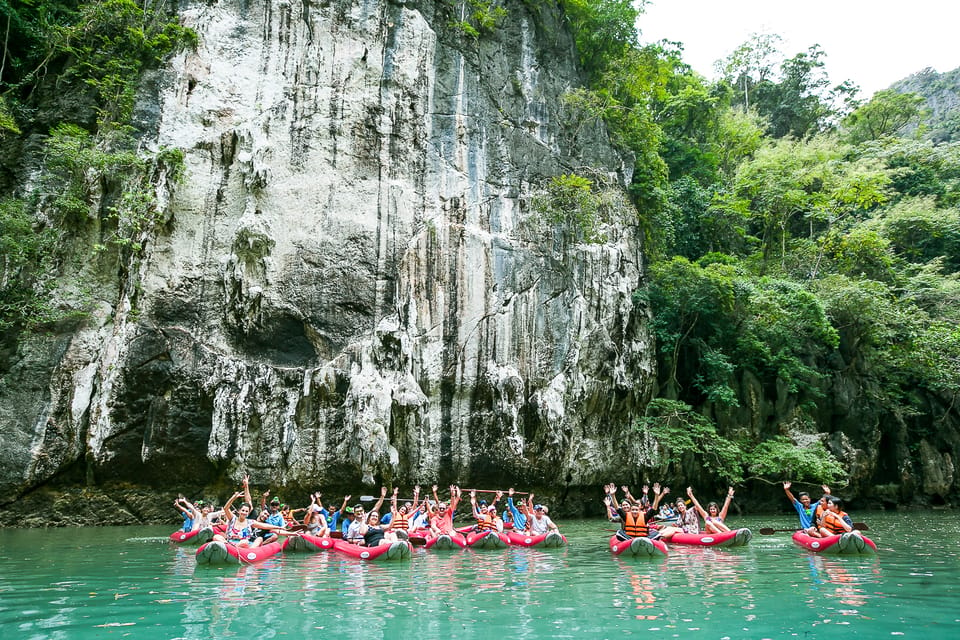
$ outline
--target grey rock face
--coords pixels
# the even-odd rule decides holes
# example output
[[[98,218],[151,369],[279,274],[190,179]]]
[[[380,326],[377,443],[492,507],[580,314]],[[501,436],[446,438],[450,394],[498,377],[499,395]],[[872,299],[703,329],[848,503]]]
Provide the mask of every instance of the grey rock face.
[[[631,299],[642,278],[642,257],[623,192],[624,168],[598,124],[568,111],[560,97],[579,83],[572,44],[552,6],[543,5],[534,22],[524,2],[508,3],[509,18],[493,33],[474,40],[452,32],[450,4],[427,2],[223,2],[190,4],[182,19],[200,33],[200,47],[174,59],[159,81],[158,103],[139,112],[155,115],[156,144],[186,149],[187,179],[170,195],[168,232],[148,244],[147,257],[118,300],[105,300],[101,324],[81,329],[52,361],[49,385],[20,399],[46,396],[33,413],[15,418],[18,447],[2,477],[2,492],[35,486],[71,464],[81,462],[99,479],[199,486],[232,481],[248,471],[255,483],[304,487],[394,483],[514,483],[554,489],[597,486],[640,450],[631,422],[650,394],[654,364],[646,312]],[[597,168],[611,205],[602,243],[580,243],[530,206],[552,176],[583,171]]]

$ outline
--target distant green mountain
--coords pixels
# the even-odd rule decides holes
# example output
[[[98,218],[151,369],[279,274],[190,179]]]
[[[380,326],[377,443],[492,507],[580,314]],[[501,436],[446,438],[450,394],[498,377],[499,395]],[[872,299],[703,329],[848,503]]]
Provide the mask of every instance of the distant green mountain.
[[[924,121],[925,130],[924,137],[939,142],[960,140],[960,68],[944,73],[939,73],[930,67],[892,84],[890,88],[902,93],[914,92],[926,98],[926,107],[929,113]]]

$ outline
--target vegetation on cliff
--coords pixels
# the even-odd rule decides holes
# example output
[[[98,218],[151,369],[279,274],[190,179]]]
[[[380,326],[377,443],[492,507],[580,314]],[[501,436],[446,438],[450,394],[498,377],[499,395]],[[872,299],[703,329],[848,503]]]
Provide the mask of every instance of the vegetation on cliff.
[[[155,66],[177,48],[195,42],[195,34],[176,23],[168,1],[98,0],[86,2],[65,0],[45,2],[0,2],[0,21],[5,33],[0,74],[0,134],[12,152],[39,133],[45,144],[39,167],[6,166],[4,182],[11,184],[0,201],[0,244],[4,249],[0,277],[0,328],[4,329],[8,348],[19,331],[85,312],[83,284],[93,280],[92,265],[122,272],[130,271],[148,235],[162,220],[157,194],[179,178],[183,155],[177,150],[144,150],[131,123],[136,92],[144,70]],[[76,281],[72,296],[51,302],[52,281],[63,276]],[[52,94],[63,102],[50,104]]]
[[[630,189],[650,260],[648,285],[635,294],[636,305],[651,309],[658,348],[659,393],[637,425],[654,445],[650,471],[733,483],[749,478],[857,482],[865,493],[872,486],[897,485],[900,500],[911,490],[900,482],[921,465],[922,444],[956,457],[958,453],[941,426],[959,424],[960,349],[960,142],[953,142],[957,111],[931,113],[929,96],[949,94],[955,75],[920,74],[898,88],[861,101],[852,82],[833,84],[824,73],[824,52],[816,45],[787,58],[774,35],[753,38],[724,61],[722,79],[711,83],[690,70],[677,43],[640,44],[635,26],[642,17],[632,0],[561,0],[588,85],[568,93],[567,106],[605,123],[614,142],[633,161]],[[174,20],[173,3],[163,0],[0,0],[0,28],[5,32],[0,73],[0,140],[9,163],[0,170],[0,373],[19,332],[84,312],[84,291],[77,286],[72,300],[48,295],[55,279],[98,284],[85,276],[112,271],[123,283],[151,234],[165,222],[161,194],[179,175],[183,160],[177,150],[143,149],[131,121],[141,75],[196,37]],[[609,208],[588,169],[555,177],[533,207],[582,242],[602,241],[601,227]],[[509,3],[467,0],[449,27],[474,38],[490,36],[508,15]],[[844,440],[865,425],[880,433],[869,455],[891,457],[857,478]],[[44,148],[36,167],[10,162],[38,143]]]
[[[709,83],[682,62],[682,49],[671,43],[640,45],[632,26],[643,20],[630,0],[565,0],[566,9],[591,86],[572,93],[570,100],[605,120],[618,144],[637,158],[631,191],[649,237],[650,285],[637,293],[637,302],[652,307],[659,352],[659,396],[640,425],[658,444],[660,471],[684,469],[684,456],[693,452],[712,475],[732,482],[753,475],[771,482],[790,477],[812,481],[850,478],[865,492],[871,484],[899,483],[899,477],[853,477],[836,464],[843,452],[833,439],[829,454],[815,435],[840,432],[840,380],[852,378],[867,389],[857,411],[883,434],[884,441],[912,452],[901,469],[919,468],[918,443],[925,438],[949,453],[950,445],[937,439],[938,424],[956,423],[960,367],[960,280],[960,211],[957,207],[959,146],[923,137],[923,99],[912,93],[882,91],[864,102],[850,81],[833,86],[822,69],[825,54],[817,45],[788,59],[779,51],[777,36],[756,36],[722,62],[723,79]],[[744,380],[759,380],[759,396],[776,401],[777,408],[765,416]],[[773,428],[749,428],[733,416],[772,424]]]

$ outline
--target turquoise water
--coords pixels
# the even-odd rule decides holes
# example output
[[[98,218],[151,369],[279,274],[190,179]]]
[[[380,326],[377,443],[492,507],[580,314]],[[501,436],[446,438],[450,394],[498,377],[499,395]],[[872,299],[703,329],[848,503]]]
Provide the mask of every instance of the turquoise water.
[[[792,545],[789,532],[764,537],[756,533],[760,527],[790,527],[788,517],[738,518],[730,524],[753,527],[755,536],[749,547],[731,550],[673,547],[667,561],[616,559],[606,549],[608,523],[599,521],[560,522],[571,544],[562,550],[511,549],[504,551],[427,552],[417,548],[411,562],[388,565],[368,564],[329,553],[278,556],[253,567],[196,568],[192,547],[177,547],[165,541],[170,528],[0,530],[0,630],[16,633],[17,640],[56,638],[305,638],[617,638],[641,635],[653,638],[935,638],[960,636],[960,515],[939,512],[918,514],[856,514],[856,519],[866,521],[881,552],[875,557],[818,557]]]

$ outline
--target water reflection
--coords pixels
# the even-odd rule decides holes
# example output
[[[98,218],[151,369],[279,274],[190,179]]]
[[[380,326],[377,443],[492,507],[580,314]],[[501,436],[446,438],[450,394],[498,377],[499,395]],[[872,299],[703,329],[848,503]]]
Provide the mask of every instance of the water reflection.
[[[841,604],[851,607],[861,607],[867,602],[868,596],[864,586],[878,581],[881,575],[878,560],[865,561],[858,558],[835,558],[809,553],[808,561],[810,569],[811,589],[817,596],[834,599]],[[860,612],[856,609],[841,609],[837,612],[843,615],[855,615]]]

